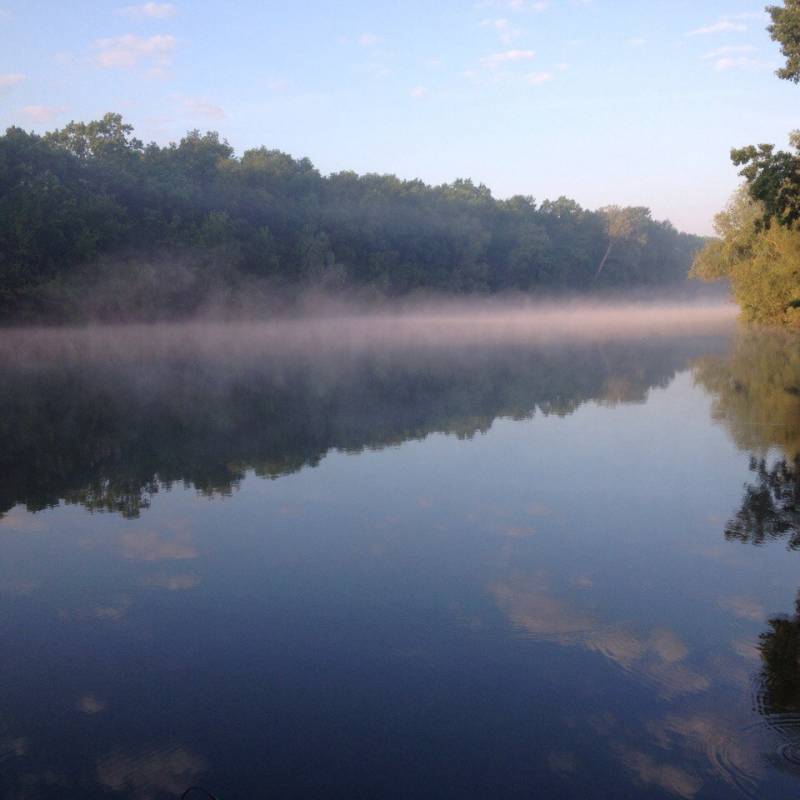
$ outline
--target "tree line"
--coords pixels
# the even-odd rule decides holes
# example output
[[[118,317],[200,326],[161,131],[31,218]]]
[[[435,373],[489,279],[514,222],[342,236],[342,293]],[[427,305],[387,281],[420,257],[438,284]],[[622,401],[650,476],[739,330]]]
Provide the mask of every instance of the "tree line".
[[[387,175],[340,172],[324,177],[308,159],[261,147],[237,155],[216,132],[191,131],[178,142],[163,146],[142,143],[119,114],[109,113],[96,122],[72,122],[63,128],[40,136],[12,126],[0,139],[0,316],[5,318],[43,312],[69,314],[101,286],[112,287],[102,304],[123,314],[126,302],[143,310],[159,303],[175,313],[190,312],[214,289],[246,288],[256,283],[273,286],[368,287],[388,296],[425,289],[450,292],[571,291],[671,285],[682,282],[703,239],[677,231],[669,222],[654,221],[648,208],[608,207],[593,212],[564,197],[538,203],[529,195],[496,200],[488,188],[465,179],[437,186]]]

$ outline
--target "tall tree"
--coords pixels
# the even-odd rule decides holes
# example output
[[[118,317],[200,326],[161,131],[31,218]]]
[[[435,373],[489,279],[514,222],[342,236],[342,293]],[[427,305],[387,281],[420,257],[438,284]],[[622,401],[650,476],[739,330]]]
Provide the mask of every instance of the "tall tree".
[[[599,210],[605,220],[608,239],[608,244],[595,275],[595,280],[600,276],[615,246],[623,242],[637,242],[642,245],[646,243],[647,237],[644,224],[645,220],[649,220],[649,210],[641,208],[622,208],[618,206],[609,206]]]

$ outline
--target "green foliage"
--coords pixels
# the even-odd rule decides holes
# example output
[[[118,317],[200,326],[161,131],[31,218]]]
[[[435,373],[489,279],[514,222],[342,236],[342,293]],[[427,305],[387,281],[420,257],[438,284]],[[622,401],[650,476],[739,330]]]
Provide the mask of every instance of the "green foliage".
[[[781,45],[781,50],[786,59],[786,64],[776,72],[779,77],[796,83],[800,82],[800,0],[785,0],[784,6],[768,6],[767,10],[771,17],[772,23],[768,28],[771,37]]]
[[[795,131],[791,134],[790,141],[794,152],[784,151],[775,151],[774,145],[764,144],[731,150],[731,158],[734,164],[743,167],[739,174],[745,178],[749,193],[752,199],[761,204],[763,211],[763,218],[760,224],[767,228],[772,220],[781,225],[790,227],[800,219],[800,145],[800,132]]]
[[[0,139],[0,315],[7,317],[57,310],[59,289],[69,296],[70,315],[77,307],[76,290],[86,291],[91,265],[110,263],[111,258],[149,260],[156,273],[163,258],[195,254],[195,262],[210,253],[222,262],[219,274],[291,285],[311,283],[324,286],[366,285],[391,294],[426,288],[459,292],[559,290],[679,283],[684,280],[691,258],[703,241],[652,220],[648,210],[609,208],[594,213],[565,198],[538,204],[529,196],[497,201],[486,187],[464,179],[436,187],[387,175],[339,173],[323,178],[310,161],[265,148],[248,149],[239,159],[216,132],[191,131],[179,142],[164,147],[140,142],[119,114],[107,114],[99,121],[75,122],[42,137],[12,127]],[[188,301],[175,307],[178,314],[192,310]],[[120,271],[116,269],[112,281],[119,288]],[[112,304],[119,311],[125,291]]]
[[[759,223],[763,217],[762,208],[744,189],[736,194],[726,210],[717,215],[714,228],[720,238],[708,242],[696,256],[690,275],[705,280],[729,279],[735,299],[747,321],[800,325],[800,233],[797,229],[777,226],[766,228]]]

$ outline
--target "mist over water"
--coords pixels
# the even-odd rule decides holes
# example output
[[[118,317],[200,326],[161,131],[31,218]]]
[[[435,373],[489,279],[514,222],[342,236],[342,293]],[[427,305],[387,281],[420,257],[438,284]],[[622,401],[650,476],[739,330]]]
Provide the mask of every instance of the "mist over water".
[[[260,354],[313,355],[331,351],[431,348],[454,348],[477,345],[538,345],[561,342],[602,341],[624,338],[677,337],[726,331],[733,325],[737,308],[726,302],[593,302],[576,299],[548,302],[452,299],[420,300],[398,303],[376,310],[326,297],[307,298],[303,312],[271,320],[226,320],[197,318],[192,321],[40,328],[33,327],[0,329],[0,357],[10,362],[29,357],[35,360],[113,357],[117,359],[157,357],[184,351],[207,357],[237,358]]]

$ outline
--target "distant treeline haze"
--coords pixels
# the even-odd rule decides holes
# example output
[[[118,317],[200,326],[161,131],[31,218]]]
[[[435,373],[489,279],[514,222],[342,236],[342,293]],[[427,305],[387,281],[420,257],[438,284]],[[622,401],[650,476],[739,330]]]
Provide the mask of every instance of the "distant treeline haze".
[[[213,292],[234,293],[250,286],[362,286],[390,295],[425,289],[453,292],[570,291],[670,285],[682,282],[703,239],[678,232],[669,222],[654,222],[648,209],[610,207],[593,212],[564,197],[539,204],[525,195],[497,201],[486,187],[464,179],[436,187],[390,175],[338,173],[323,177],[310,161],[265,148],[247,150],[240,158],[216,132],[191,131],[176,145],[143,144],[118,114],[106,114],[101,121],[70,124],[43,137],[12,126],[0,139],[0,317],[77,314],[96,293],[95,312],[145,312],[157,305],[177,314],[193,312]]]

